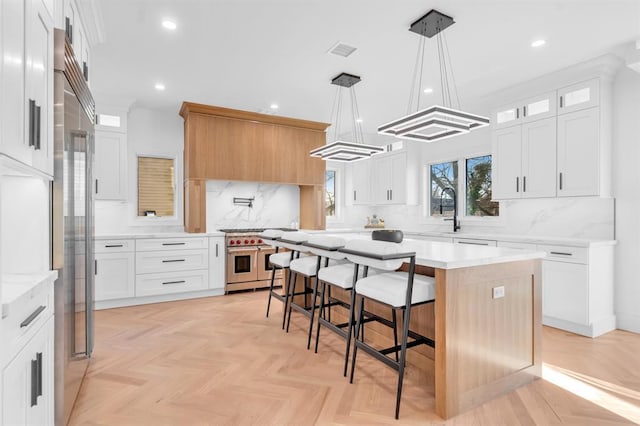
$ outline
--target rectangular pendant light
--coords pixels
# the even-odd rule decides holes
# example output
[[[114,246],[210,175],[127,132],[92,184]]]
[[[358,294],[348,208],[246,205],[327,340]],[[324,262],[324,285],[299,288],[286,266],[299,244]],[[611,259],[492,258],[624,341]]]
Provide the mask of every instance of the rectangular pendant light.
[[[336,141],[311,151],[309,156],[318,157],[327,160],[350,162],[370,157],[375,154],[385,151],[385,147],[342,141]]]

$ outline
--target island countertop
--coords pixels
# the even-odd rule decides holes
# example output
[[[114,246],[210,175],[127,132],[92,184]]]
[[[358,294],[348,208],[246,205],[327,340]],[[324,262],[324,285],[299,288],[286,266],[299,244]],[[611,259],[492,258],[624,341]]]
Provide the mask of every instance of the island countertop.
[[[416,252],[416,264],[441,269],[453,269],[533,259],[539,259],[545,257],[545,252],[486,246],[462,245],[443,242],[435,242],[405,238],[400,244],[405,252]],[[327,230],[327,235],[343,238],[346,242],[353,239],[366,240],[371,239],[368,235],[345,233],[334,234]]]

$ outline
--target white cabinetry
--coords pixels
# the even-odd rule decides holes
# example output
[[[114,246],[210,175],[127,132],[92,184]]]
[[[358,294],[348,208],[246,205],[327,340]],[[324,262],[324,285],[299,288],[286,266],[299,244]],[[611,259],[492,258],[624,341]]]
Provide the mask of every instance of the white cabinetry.
[[[558,170],[558,196],[593,196],[599,194],[600,170],[599,165],[600,161],[599,142],[600,138],[599,119],[599,107],[592,107],[563,114],[558,117],[558,141],[557,148],[558,156],[557,160]]]
[[[127,200],[127,164],[126,160],[127,152],[127,137],[126,133],[114,131],[95,130],[95,200]]]
[[[493,129],[498,129],[533,121],[548,117],[552,117],[556,115],[556,91],[530,98],[504,106],[493,111],[492,116],[492,123]]]
[[[360,160],[352,164],[352,203],[355,205],[369,204],[371,200],[371,162],[368,160]]]
[[[557,93],[559,106],[558,111],[558,115],[593,107],[599,105],[600,101],[600,84],[599,79],[595,78],[558,89]]]
[[[386,204],[404,204],[406,200],[407,168],[407,160],[406,153],[401,153],[397,154],[393,154],[377,156],[373,159],[372,179],[373,185],[373,200],[377,205]]]
[[[53,171],[53,20],[43,0],[8,0],[0,2],[0,30],[2,34],[0,41],[0,102],[2,115],[0,119],[0,152],[50,175]]]
[[[2,371],[2,425],[53,425],[53,352],[54,320],[51,315],[46,322],[29,342]]]
[[[78,63],[88,84],[89,82],[89,64],[90,46],[88,41],[86,28],[79,12],[79,8],[75,0],[64,0],[61,5],[63,9],[64,23],[62,24],[66,34],[72,45],[75,56]]]
[[[128,298],[135,296],[135,246],[134,240],[103,240],[95,242],[95,301],[98,302],[108,300]]]
[[[600,246],[588,248],[552,245],[538,245],[538,250],[548,253],[543,262],[543,324],[548,325],[591,337],[595,337],[614,329],[616,324],[614,312],[613,269],[614,246]]]
[[[226,279],[225,264],[225,259],[226,255],[225,250],[225,241],[224,237],[209,237],[209,289],[218,289],[224,291]]]
[[[551,117],[494,131],[492,135],[493,153],[493,199],[501,199],[549,197],[555,196],[556,117]]]

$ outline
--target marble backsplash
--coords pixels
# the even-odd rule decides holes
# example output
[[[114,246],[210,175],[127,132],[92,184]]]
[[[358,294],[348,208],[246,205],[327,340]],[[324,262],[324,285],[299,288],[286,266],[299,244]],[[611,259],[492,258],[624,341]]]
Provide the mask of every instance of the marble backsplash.
[[[615,239],[614,214],[616,201],[611,198],[583,197],[565,198],[535,199],[501,201],[500,206],[501,215],[498,220],[467,219],[460,217],[462,232],[540,236],[594,239]],[[397,206],[345,206],[342,211],[342,216],[339,221],[328,222],[327,228],[361,228],[366,222],[366,217],[375,214],[385,220],[386,228],[397,228],[405,230],[446,231],[451,230],[451,223],[426,218],[423,213],[424,209],[422,205],[407,206],[399,205]]]
[[[223,228],[251,228],[274,227],[290,227],[293,222],[299,222],[299,187],[295,185],[259,183],[253,182],[207,181],[206,191],[207,213],[207,233]],[[232,202],[234,197],[250,198],[255,197],[251,207],[236,205]]]

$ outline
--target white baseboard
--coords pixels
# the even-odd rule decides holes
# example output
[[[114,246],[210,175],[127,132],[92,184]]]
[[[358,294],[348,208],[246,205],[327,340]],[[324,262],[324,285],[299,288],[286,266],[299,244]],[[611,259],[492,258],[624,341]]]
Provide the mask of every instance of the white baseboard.
[[[147,304],[167,302],[214,296],[221,296],[225,294],[224,288],[216,289],[190,292],[169,294],[119,299],[99,301],[95,301],[95,309],[97,310],[124,307]]]
[[[636,333],[640,333],[640,315],[636,314],[623,313],[617,312],[617,328],[619,329],[628,331]]]
[[[589,325],[579,324],[556,318],[547,316],[543,316],[543,324],[549,326],[585,336],[594,338],[616,329],[616,316],[612,315],[601,319],[592,323]]]

